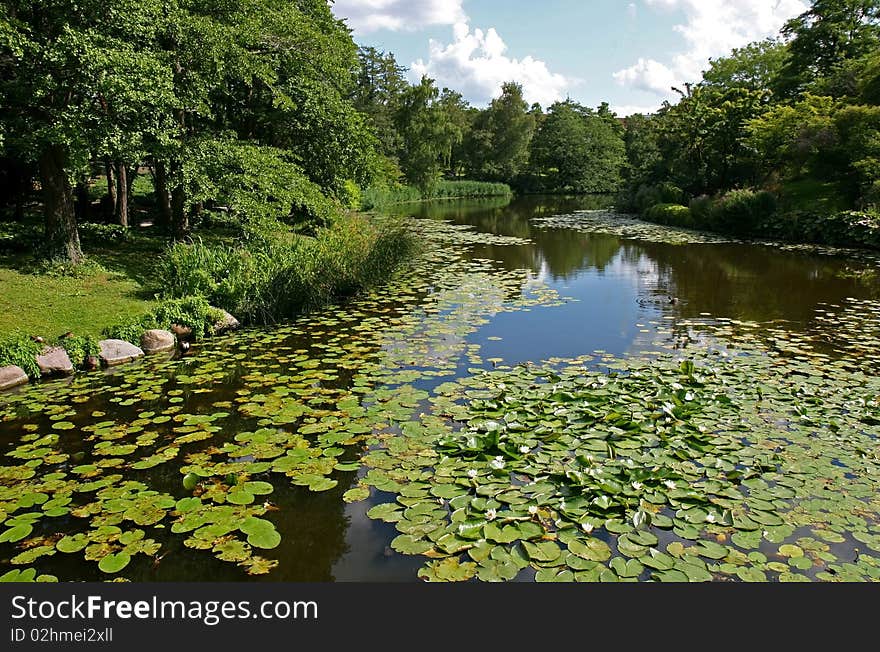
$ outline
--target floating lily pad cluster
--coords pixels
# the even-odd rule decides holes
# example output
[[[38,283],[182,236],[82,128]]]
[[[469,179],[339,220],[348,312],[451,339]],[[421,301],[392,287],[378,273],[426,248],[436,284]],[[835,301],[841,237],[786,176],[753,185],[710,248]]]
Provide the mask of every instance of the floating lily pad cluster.
[[[876,373],[880,350],[862,347],[858,358],[837,358],[812,350],[805,336],[796,349],[740,344],[736,351],[722,341],[708,347],[704,338],[729,334],[732,325],[720,321],[715,334],[709,324],[695,324],[705,341],[666,354],[608,362],[609,372],[590,370],[586,358],[486,371],[437,387],[430,409],[403,424],[385,448],[369,454],[364,461],[374,468],[364,482],[398,494],[397,500],[371,509],[369,516],[393,523],[401,534],[391,545],[400,552],[432,558],[420,574],[427,580],[510,580],[528,572],[539,581],[880,580],[880,458],[880,382]],[[831,323],[858,324],[862,340],[876,343],[880,330],[877,302],[853,302]]]
[[[147,363],[100,377],[76,377],[67,384],[45,385],[13,395],[0,409],[0,425],[18,439],[6,453],[11,463],[0,468],[0,543],[14,546],[8,561],[18,567],[61,554],[80,555],[108,577],[120,577],[136,562],[160,561],[170,537],[180,539],[186,548],[208,552],[220,560],[237,564],[250,574],[269,573],[280,561],[261,556],[282,542],[272,519],[274,489],[283,482],[316,493],[336,488],[341,475],[359,470],[358,456],[379,422],[391,417],[405,420],[428,393],[412,391],[374,392],[375,388],[428,374],[453,375],[463,354],[479,365],[476,347],[466,344],[465,337],[496,312],[558,302],[556,294],[540,286],[523,296],[525,272],[505,271],[484,260],[468,260],[461,248],[472,243],[521,244],[517,239],[476,233],[468,229],[428,220],[419,227],[435,244],[422,259],[384,288],[337,309],[306,316],[294,324],[266,331],[255,330],[204,342],[194,355],[178,361]],[[347,501],[363,500],[369,493],[359,486],[344,494]],[[15,571],[6,578],[17,581],[31,577]],[[368,393],[371,411],[361,404]]]

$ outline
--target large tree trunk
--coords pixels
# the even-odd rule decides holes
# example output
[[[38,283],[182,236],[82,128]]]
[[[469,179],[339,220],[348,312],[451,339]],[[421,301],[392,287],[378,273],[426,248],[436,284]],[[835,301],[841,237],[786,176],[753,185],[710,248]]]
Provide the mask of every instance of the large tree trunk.
[[[170,231],[172,222],[172,217],[171,196],[169,192],[167,170],[164,162],[157,161],[155,165],[155,187],[158,206],[158,226],[165,231]]]
[[[171,191],[172,236],[177,240],[186,238],[189,233],[189,222],[186,203],[186,194],[185,189],[180,182],[179,175],[174,175],[176,180],[175,184]]]
[[[88,181],[83,180],[77,183],[75,191],[76,202],[75,205],[75,215],[78,223],[88,220],[90,211],[91,202],[89,195],[89,188]]]
[[[127,169],[124,163],[117,161],[115,165],[116,175],[116,190],[117,196],[115,214],[114,216],[117,223],[121,226],[127,228],[129,225],[128,213],[129,203]]]
[[[109,206],[108,209],[108,218],[115,216],[116,212],[117,201],[116,182],[114,178],[113,167],[111,164],[109,159],[105,159],[105,171],[108,189]]]
[[[65,259],[75,264],[80,262],[83,258],[74,211],[72,189],[65,170],[68,156],[65,148],[57,145],[51,145],[43,152],[39,162],[45,222],[45,235],[51,256]]]

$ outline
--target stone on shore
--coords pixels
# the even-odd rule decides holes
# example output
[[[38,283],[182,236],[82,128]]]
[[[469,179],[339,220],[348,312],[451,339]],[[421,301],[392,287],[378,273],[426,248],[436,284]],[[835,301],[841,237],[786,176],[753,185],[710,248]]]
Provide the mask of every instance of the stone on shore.
[[[146,354],[159,353],[174,350],[176,346],[176,340],[174,334],[170,331],[159,329],[146,330],[141,339],[141,348]]]
[[[66,351],[61,347],[46,347],[35,359],[42,375],[68,375],[74,373],[74,367]]]
[[[178,324],[173,324],[170,328],[170,330],[178,339],[183,340],[189,340],[192,336],[192,330],[190,327]]]
[[[22,368],[14,365],[0,367],[0,390],[4,390],[28,383],[29,379],[26,373]]]
[[[225,310],[221,310],[223,316],[215,322],[213,326],[213,332],[218,335],[230,331],[237,330],[240,326],[240,322],[232,315]]]
[[[140,348],[126,341],[115,339],[101,340],[99,343],[101,361],[106,366],[117,366],[134,360],[144,355],[144,351]]]

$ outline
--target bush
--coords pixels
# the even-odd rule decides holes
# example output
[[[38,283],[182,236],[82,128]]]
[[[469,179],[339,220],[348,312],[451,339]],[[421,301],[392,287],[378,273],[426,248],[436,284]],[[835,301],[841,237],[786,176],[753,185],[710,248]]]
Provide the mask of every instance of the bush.
[[[212,307],[204,297],[198,296],[164,301],[150,312],[109,327],[104,330],[105,336],[137,344],[145,331],[152,329],[169,329],[175,324],[192,328],[193,338],[198,339],[212,333],[214,324],[221,318],[222,314],[218,309]]]
[[[704,195],[692,199],[689,206],[693,223],[697,226],[703,228],[707,228],[709,223],[711,211],[714,205],[714,201],[710,196]]]
[[[318,230],[314,238],[295,235],[285,231],[271,232],[236,246],[208,246],[201,242],[173,245],[160,262],[158,273],[165,283],[167,297],[203,296],[212,304],[226,309],[242,321],[250,323],[271,323],[350,294],[385,279],[415,248],[415,240],[404,223],[390,220],[371,220],[361,216],[345,216],[326,228]]]
[[[84,244],[99,245],[113,245],[129,241],[131,238],[131,231],[127,228],[117,224],[89,223],[80,223],[79,228],[80,237]]]
[[[772,237],[787,240],[827,244],[837,246],[880,249],[880,211],[847,211],[826,215],[811,211],[800,210],[781,213],[767,233]]]
[[[768,191],[732,190],[714,201],[709,213],[706,227],[715,231],[743,236],[754,235],[764,231],[777,210],[777,204],[775,196]]]
[[[55,344],[61,346],[67,353],[74,366],[78,368],[83,366],[89,356],[97,356],[100,352],[100,348],[96,340],[90,336],[75,336],[61,337]]]
[[[30,378],[39,379],[41,374],[35,358],[42,351],[43,345],[34,341],[27,335],[17,332],[0,337],[0,366],[16,365],[25,371]]]
[[[690,210],[688,207],[677,204],[657,204],[646,210],[643,217],[648,221],[660,224],[687,228],[693,226],[693,221]]]
[[[686,195],[682,189],[668,182],[664,182],[656,185],[651,185],[641,186],[637,189],[631,202],[627,202],[640,214],[644,214],[649,208],[658,204],[671,204],[684,205],[686,202]]]
[[[12,222],[0,222],[0,252],[8,252],[15,253],[40,251],[44,245],[44,236],[42,226],[36,224]]]

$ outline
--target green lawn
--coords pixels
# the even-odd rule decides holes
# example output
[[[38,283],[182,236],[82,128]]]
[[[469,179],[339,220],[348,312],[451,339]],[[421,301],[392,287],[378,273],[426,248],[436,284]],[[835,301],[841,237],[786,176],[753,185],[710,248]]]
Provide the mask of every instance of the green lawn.
[[[0,334],[18,330],[52,339],[68,331],[81,335],[100,336],[102,329],[126,317],[142,314],[151,306],[144,295],[142,286],[137,282],[115,273],[97,272],[83,278],[63,277],[24,273],[15,269],[0,266]]]

